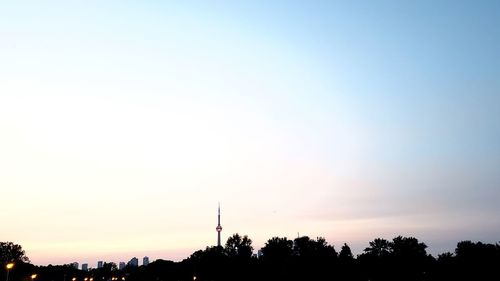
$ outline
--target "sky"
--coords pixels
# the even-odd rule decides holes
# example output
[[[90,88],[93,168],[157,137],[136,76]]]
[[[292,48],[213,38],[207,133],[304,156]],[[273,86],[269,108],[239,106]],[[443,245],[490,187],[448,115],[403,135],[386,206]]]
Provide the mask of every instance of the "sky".
[[[323,237],[338,250],[347,242],[357,255],[376,237],[413,236],[426,243],[431,254],[453,251],[458,241],[469,240],[496,243],[500,236],[500,40],[500,1],[154,1],[108,1],[0,1],[0,211],[2,218],[0,240],[19,243],[34,264],[62,264],[76,261],[96,266],[97,261],[128,261],[131,257],[182,260],[195,251],[216,244],[217,204],[221,204],[223,241],[233,233],[247,234],[259,250],[270,237]]]

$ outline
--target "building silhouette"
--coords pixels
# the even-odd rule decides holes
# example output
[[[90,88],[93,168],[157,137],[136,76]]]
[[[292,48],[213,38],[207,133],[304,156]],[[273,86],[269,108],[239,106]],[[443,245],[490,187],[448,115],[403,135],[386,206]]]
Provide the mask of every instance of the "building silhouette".
[[[119,270],[123,270],[126,266],[126,263],[124,262],[120,262],[119,265]]]
[[[129,266],[134,267],[138,267],[138,265],[139,263],[137,258],[135,257],[133,257],[128,263]]]
[[[218,211],[218,224],[216,228],[217,234],[217,246],[220,247],[221,247],[221,235],[222,227],[220,223],[220,204],[219,202]]]
[[[84,271],[88,271],[88,265],[89,264],[85,263],[83,264],[82,265],[82,270]]]
[[[143,256],[143,266],[147,266],[149,263],[149,257],[145,256],[144,258]]]
[[[103,267],[103,261],[98,261],[97,263],[97,267],[98,269]]]

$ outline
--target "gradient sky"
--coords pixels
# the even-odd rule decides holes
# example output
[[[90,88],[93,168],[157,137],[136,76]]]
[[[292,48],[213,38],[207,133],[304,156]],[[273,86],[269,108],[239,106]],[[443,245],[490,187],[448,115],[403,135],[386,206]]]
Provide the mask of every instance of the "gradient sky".
[[[0,211],[1,215],[0,240],[21,243],[34,264],[86,262],[95,267],[97,260],[128,261],[132,256],[181,260],[194,251],[216,243],[217,201],[222,203],[223,241],[232,233],[249,234],[258,250],[271,236],[323,236],[338,249],[346,241],[357,254],[375,237],[390,239],[399,234],[415,236],[428,245],[431,254],[452,251],[459,240],[500,241],[500,1],[434,1],[0,1]]]

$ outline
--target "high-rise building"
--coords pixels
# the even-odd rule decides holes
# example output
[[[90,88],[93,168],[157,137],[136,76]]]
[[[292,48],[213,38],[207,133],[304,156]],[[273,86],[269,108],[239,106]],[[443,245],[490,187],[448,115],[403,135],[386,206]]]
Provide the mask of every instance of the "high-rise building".
[[[103,267],[103,261],[98,261],[97,263],[97,267],[98,269]]]
[[[143,256],[143,266],[147,266],[149,263],[149,257],[145,256],[144,258]]]
[[[138,267],[138,263],[139,263],[137,258],[135,257],[133,257],[128,263],[129,266],[134,267]]]
[[[70,264],[73,268],[78,269],[79,269],[79,263],[78,262],[74,262]]]
[[[120,262],[119,265],[119,270],[123,270],[126,266],[126,263],[124,262]]]
[[[220,223],[220,204],[219,202],[218,211],[218,224],[216,228],[217,234],[217,246],[220,247],[221,247],[221,235],[222,227]]]
[[[84,271],[88,271],[88,265],[89,264],[85,263],[83,264],[82,265],[82,270]]]
[[[262,250],[258,250],[257,254],[257,258],[262,258],[263,257],[263,253]]]

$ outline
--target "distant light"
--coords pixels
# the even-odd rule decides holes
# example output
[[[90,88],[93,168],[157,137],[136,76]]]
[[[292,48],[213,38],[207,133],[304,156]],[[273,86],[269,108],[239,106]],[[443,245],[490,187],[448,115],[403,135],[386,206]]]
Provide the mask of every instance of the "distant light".
[[[8,263],[6,266],[7,270],[9,270],[13,268],[14,267],[14,263]]]
[[[37,274],[32,274],[31,277],[32,281],[33,280],[37,277]]]

